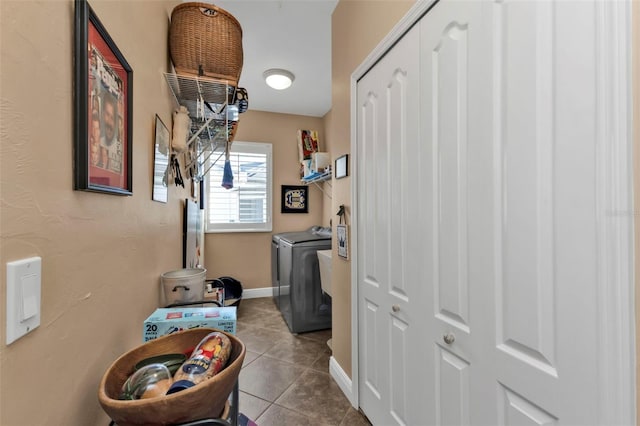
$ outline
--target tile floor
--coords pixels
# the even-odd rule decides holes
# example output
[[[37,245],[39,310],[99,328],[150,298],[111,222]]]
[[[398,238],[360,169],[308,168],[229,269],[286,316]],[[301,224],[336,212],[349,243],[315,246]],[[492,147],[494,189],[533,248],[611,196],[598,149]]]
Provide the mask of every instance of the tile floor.
[[[290,333],[280,313],[271,298],[242,299],[238,309],[237,336],[245,345],[247,350],[244,363],[239,378],[240,399],[239,410],[261,426],[288,426],[292,425],[325,426],[370,426],[366,418],[353,408],[329,373],[329,359],[332,353],[326,343],[331,336],[331,330],[294,334]]]

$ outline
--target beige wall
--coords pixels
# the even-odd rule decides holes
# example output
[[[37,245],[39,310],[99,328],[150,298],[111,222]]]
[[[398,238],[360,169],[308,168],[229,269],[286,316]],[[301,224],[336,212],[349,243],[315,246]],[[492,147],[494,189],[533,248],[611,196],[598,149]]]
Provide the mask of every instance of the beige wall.
[[[340,0],[332,16],[332,111],[324,118],[332,160],[350,152],[351,135],[350,130],[350,79],[353,72],[404,15],[413,4],[414,0]],[[334,357],[346,374],[351,375],[351,297],[350,262],[339,258],[334,244],[332,267],[333,297],[332,296],[333,323],[332,340]],[[339,205],[344,204],[347,212],[347,224],[351,225],[351,177],[333,181],[332,213],[334,226],[337,222],[335,214],[338,210]],[[349,162],[354,161],[350,155]]]
[[[3,426],[24,425],[88,425],[108,423],[97,401],[98,384],[109,364],[118,356],[141,342],[142,321],[159,303],[159,274],[182,265],[181,229],[182,199],[188,196],[187,191],[170,188],[170,201],[166,204],[151,201],[154,122],[156,112],[167,123],[171,123],[172,100],[162,73],[167,70],[166,38],[169,14],[175,2],[91,1],[92,7],[133,69],[133,196],[126,197],[77,191],[72,187],[73,114],[72,58],[74,9],[72,0],[29,2],[3,0],[0,4],[1,57],[0,66],[0,279],[3,283],[0,295],[0,422]],[[33,256],[42,256],[42,306],[40,327],[9,346],[5,346],[6,262]]]
[[[92,7],[133,69],[133,197],[121,197],[72,190],[73,111],[72,60],[74,6],[72,1],[27,2],[1,0],[0,5],[0,35],[2,54],[0,65],[0,278],[5,289],[6,262],[33,256],[43,257],[41,327],[7,347],[4,343],[6,291],[0,292],[0,424],[4,426],[25,425],[105,425],[109,422],[96,400],[99,381],[112,361],[141,342],[142,322],[160,303],[159,274],[182,266],[182,223],[183,199],[189,197],[189,190],[170,186],[168,204],[151,202],[154,120],[156,112],[169,127],[174,102],[163,75],[168,70],[167,41],[169,15],[177,1],[140,2],[104,0],[91,0]],[[316,128],[324,138],[323,119],[273,114],[250,111],[242,115],[237,140],[272,142],[274,155],[274,232],[301,229],[322,222],[325,198],[317,188],[311,187],[311,213],[280,215],[280,184],[298,184],[296,129]],[[233,275],[249,288],[270,286],[270,234],[211,234],[206,237],[205,265],[210,268],[208,276]]]
[[[281,214],[281,185],[300,185],[297,134],[297,129],[309,129],[318,130],[321,149],[325,148],[323,119],[305,116],[270,113],[250,110],[241,115],[236,141],[267,142],[272,144],[273,164],[274,171],[273,180],[273,233],[211,233],[205,236],[205,265],[209,279],[229,274],[240,280],[245,289],[271,287],[270,262],[271,235],[275,233],[302,230],[314,225],[329,225],[323,222],[324,204],[330,204],[330,198],[324,195],[321,190],[314,185],[310,185],[309,214]]]

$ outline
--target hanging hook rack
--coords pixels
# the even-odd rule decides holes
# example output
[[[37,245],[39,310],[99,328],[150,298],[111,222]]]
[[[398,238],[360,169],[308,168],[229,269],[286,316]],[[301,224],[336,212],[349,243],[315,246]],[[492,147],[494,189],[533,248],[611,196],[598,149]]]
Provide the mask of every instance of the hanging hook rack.
[[[343,204],[339,206],[339,211],[335,214],[340,217],[339,222],[341,225],[343,222],[346,223],[346,217],[345,205]]]

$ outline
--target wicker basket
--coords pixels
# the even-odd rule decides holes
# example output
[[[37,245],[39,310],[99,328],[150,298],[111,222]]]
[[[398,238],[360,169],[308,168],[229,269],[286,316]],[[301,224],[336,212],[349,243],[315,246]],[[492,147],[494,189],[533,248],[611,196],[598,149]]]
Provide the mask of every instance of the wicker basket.
[[[237,86],[243,66],[242,29],[238,21],[228,12],[214,5],[196,2],[180,4],[172,10],[169,34],[170,55],[177,74],[183,74],[205,76],[228,81],[230,85]]]
[[[138,362],[149,357],[169,353],[184,352],[194,348],[207,334],[217,330],[209,328],[196,328],[161,337],[146,343],[122,355],[111,365],[102,378],[98,393],[99,401],[103,409],[118,426],[162,426],[209,418],[219,418],[225,409],[225,405],[237,380],[246,352],[245,345],[233,335],[223,332],[232,342],[232,351],[226,367],[215,376],[191,388],[170,395],[138,400],[118,400],[122,386]]]

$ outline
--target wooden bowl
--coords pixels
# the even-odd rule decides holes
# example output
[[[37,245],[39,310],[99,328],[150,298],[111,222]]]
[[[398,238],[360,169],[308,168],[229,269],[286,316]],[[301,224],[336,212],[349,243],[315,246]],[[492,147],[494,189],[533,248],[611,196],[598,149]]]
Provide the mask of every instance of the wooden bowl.
[[[220,418],[238,377],[246,352],[245,345],[235,336],[217,329],[207,328],[196,328],[164,336],[148,342],[122,355],[111,365],[102,378],[98,393],[99,402],[106,413],[120,426],[163,426],[203,419]],[[170,353],[184,352],[194,348],[205,336],[214,331],[222,332],[231,340],[232,352],[225,368],[213,377],[202,382],[193,387],[170,395],[138,400],[118,400],[122,386],[128,377],[133,373],[138,362],[152,356]]]

